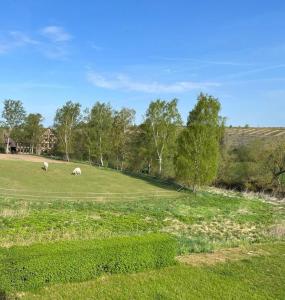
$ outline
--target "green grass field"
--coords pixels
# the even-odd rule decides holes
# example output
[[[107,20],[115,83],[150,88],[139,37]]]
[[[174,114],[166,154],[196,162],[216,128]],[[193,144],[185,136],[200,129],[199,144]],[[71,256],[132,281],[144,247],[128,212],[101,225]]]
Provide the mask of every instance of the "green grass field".
[[[108,275],[86,282],[50,285],[43,289],[27,292],[17,291],[12,294],[35,299],[43,298],[47,299],[174,299],[202,299],[238,299],[242,298],[263,299],[283,299],[284,293],[284,250],[285,216],[284,205],[267,203],[257,199],[248,199],[236,196],[224,196],[201,192],[197,194],[177,192],[169,186],[161,185],[156,182],[133,177],[114,171],[81,164],[82,176],[72,176],[71,173],[77,164],[50,164],[48,172],[42,171],[40,163],[17,161],[0,161],[0,248],[5,249],[15,246],[52,243],[58,241],[82,240],[82,245],[89,240],[116,237],[142,236],[151,233],[162,233],[171,235],[177,242],[177,255],[189,255],[189,253],[207,253],[226,248],[238,247],[263,250],[262,255],[256,256],[211,266],[191,266],[181,263],[166,270],[162,269],[133,274]]]

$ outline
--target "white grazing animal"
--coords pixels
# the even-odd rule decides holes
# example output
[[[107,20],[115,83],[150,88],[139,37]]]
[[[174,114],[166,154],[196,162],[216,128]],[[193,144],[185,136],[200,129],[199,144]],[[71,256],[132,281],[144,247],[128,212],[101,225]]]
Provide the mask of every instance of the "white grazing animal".
[[[48,164],[49,163],[45,162],[43,164],[43,168],[46,172],[48,169]]]
[[[81,175],[81,169],[78,167],[74,169],[72,173],[74,175]]]

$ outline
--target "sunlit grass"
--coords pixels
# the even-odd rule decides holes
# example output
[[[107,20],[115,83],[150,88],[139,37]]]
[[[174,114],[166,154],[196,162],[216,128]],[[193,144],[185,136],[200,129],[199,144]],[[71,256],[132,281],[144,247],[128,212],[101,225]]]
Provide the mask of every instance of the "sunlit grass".
[[[285,279],[284,275],[285,269],[285,243],[271,244],[256,246],[246,250],[250,253],[243,257],[242,255],[237,259],[230,261],[207,266],[198,265],[196,266],[180,265],[159,270],[127,275],[104,276],[96,280],[87,282],[57,285],[32,293],[23,294],[23,299],[180,299],[271,299],[284,299],[285,295]],[[250,257],[251,250],[258,251],[259,255]]]

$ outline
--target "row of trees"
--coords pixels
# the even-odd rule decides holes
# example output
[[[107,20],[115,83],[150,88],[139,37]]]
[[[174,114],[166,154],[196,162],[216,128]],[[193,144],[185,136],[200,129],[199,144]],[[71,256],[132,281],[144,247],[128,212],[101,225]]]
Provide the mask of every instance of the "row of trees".
[[[170,177],[174,178],[184,185],[191,186],[194,190],[199,186],[212,183],[242,190],[273,190],[279,192],[283,190],[285,185],[285,140],[273,140],[269,142],[259,140],[243,145],[230,146],[223,142],[225,119],[220,116],[221,107],[218,99],[201,93],[197,98],[197,103],[189,115],[185,126],[182,121],[177,106],[177,99],[167,101],[158,99],[150,103],[141,124],[135,125],[135,113],[134,109],[124,108],[115,111],[109,104],[97,102],[89,109],[82,110],[79,103],[69,101],[57,110],[55,115],[53,129],[57,139],[56,146],[51,154],[59,156],[67,160],[73,159],[87,161],[92,164],[137,172],[142,172],[163,177]],[[39,114],[27,114],[21,102],[16,100],[5,100],[2,115],[2,129],[9,142],[10,137],[16,141],[29,146],[33,154],[41,142],[44,129],[42,123],[44,118]]]
[[[21,101],[17,100],[5,100],[2,115],[3,121],[1,122],[1,126],[3,130],[3,137],[7,140],[5,152],[9,152],[9,141],[11,137],[24,143],[29,145],[33,154],[41,140],[44,129],[43,124],[42,126],[43,119],[42,115],[38,113],[32,114],[27,115],[25,110]]]
[[[109,104],[97,102],[89,109],[82,110],[79,103],[69,101],[56,111],[53,128],[57,138],[57,144],[53,154],[64,156],[66,160],[74,159],[87,160],[91,163],[95,163],[101,166],[108,166],[123,170],[127,169],[138,172],[145,172],[166,177],[175,177],[181,182],[194,188],[199,185],[207,184],[213,181],[217,174],[221,141],[223,134],[224,120],[219,116],[220,104],[218,99],[201,93],[198,97],[196,105],[189,115],[187,125],[184,127],[177,106],[177,99],[167,101],[159,99],[151,102],[144,116],[143,122],[138,125],[134,125],[135,113],[134,109],[124,108],[118,111],[113,109]],[[8,137],[12,136],[16,139],[28,143],[34,149],[40,141],[43,128],[42,123],[43,117],[39,114],[26,114],[21,101],[5,100],[2,116],[3,122]]]
[[[158,100],[151,102],[145,114],[143,123],[137,126],[134,125],[135,110],[124,108],[119,111],[113,111],[109,104],[97,103],[89,110],[85,110],[81,115],[79,103],[68,102],[57,111],[55,119],[55,129],[60,142],[58,150],[64,151],[66,159],[69,160],[71,151],[76,158],[97,162],[103,167],[106,161],[111,166],[122,169],[126,168],[138,172],[143,171],[161,176],[174,176],[186,185],[191,185],[194,189],[198,186],[211,182],[216,176],[218,167],[220,144],[223,134],[224,120],[219,116],[220,104],[218,100],[210,96],[201,94],[195,107],[189,114],[187,125],[184,129],[177,105],[177,98],[170,101]]]

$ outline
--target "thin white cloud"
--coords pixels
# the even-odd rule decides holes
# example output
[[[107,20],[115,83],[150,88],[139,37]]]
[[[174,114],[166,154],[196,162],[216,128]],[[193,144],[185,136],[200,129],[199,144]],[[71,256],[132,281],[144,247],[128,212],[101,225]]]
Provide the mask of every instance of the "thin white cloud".
[[[66,59],[69,54],[69,42],[72,36],[68,33],[61,27],[55,26],[47,26],[40,30],[40,35],[42,36],[36,35],[39,31],[28,35],[26,33],[19,31],[10,31],[5,33],[2,37],[0,35],[0,54],[6,54],[18,48],[23,47],[29,47],[29,49],[34,50],[40,53],[46,57],[52,59]]]
[[[68,58],[69,54],[69,50],[67,46],[65,45],[43,44],[45,45],[42,45],[40,50],[44,56],[50,59],[60,60],[64,60]]]
[[[47,26],[43,28],[42,27],[41,34],[49,39],[53,42],[66,42],[72,39],[72,35],[65,31],[64,28],[57,26]]]
[[[0,41],[0,54],[6,53],[13,49],[29,45],[35,45],[39,43],[26,34],[22,32],[18,31],[9,31]]]
[[[223,77],[226,77],[228,79],[234,78],[243,77],[247,75],[249,75],[266,71],[274,70],[279,69],[285,68],[285,64],[280,64],[276,65],[272,65],[259,68],[256,68],[244,71],[226,75]]]
[[[256,64],[250,63],[234,61],[218,60],[198,59],[181,57],[174,57],[156,56],[152,56],[151,59],[168,61],[181,62],[190,62],[202,64],[207,65],[217,65],[236,66],[251,66]]]
[[[181,81],[167,84],[154,81],[152,82],[144,82],[136,81],[125,75],[120,74],[112,77],[113,78],[108,78],[96,72],[90,71],[87,75],[87,80],[95,86],[107,89],[111,89],[114,90],[119,89],[123,90],[140,92],[149,93],[181,93],[194,90],[201,89],[212,86],[219,86],[219,83],[215,82],[203,82]]]

